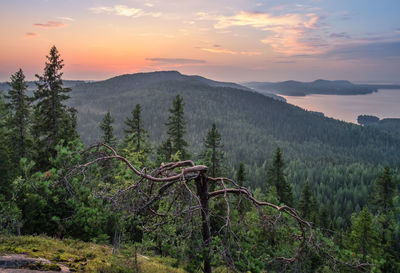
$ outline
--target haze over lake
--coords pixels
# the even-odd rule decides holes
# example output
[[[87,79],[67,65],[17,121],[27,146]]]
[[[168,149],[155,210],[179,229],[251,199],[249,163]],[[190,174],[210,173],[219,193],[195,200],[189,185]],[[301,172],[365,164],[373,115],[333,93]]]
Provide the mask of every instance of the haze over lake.
[[[305,109],[324,113],[325,116],[349,122],[357,123],[357,117],[364,114],[377,116],[380,118],[400,118],[400,90],[381,89],[377,92],[365,95],[322,95],[316,94],[304,96],[282,96],[290,103]]]

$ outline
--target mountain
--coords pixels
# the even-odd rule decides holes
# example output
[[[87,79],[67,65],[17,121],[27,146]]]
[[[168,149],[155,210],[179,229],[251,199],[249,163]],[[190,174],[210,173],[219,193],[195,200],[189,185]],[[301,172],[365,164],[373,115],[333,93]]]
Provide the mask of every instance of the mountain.
[[[243,83],[243,85],[262,93],[266,92],[271,93],[289,96],[305,96],[311,94],[342,95],[352,95],[367,94],[376,92],[380,89],[400,89],[400,85],[382,85],[354,84],[346,80],[340,80],[330,81],[321,79],[311,82],[286,81],[274,83],[268,82],[251,82]]]

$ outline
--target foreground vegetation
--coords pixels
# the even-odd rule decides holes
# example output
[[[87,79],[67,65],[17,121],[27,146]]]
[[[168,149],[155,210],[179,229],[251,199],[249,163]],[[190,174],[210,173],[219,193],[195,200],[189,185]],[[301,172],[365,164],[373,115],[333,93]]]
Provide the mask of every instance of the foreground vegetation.
[[[178,273],[186,272],[180,267],[178,260],[171,258],[166,258],[143,255],[137,252],[137,246],[131,245],[125,245],[118,254],[112,254],[113,250],[110,246],[84,242],[76,239],[65,239],[61,240],[44,236],[0,236],[0,255],[11,254],[26,254],[31,257],[48,259],[55,264],[61,264],[67,266],[71,270],[79,272],[109,272],[111,273],[136,272],[137,268],[141,272],[146,273],[155,272]]]

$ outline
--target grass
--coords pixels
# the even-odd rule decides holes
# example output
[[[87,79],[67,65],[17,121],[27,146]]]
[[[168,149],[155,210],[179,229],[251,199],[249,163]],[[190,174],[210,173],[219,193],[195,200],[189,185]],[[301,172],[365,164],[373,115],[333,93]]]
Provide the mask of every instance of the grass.
[[[119,255],[113,255],[111,247],[97,244],[84,242],[73,239],[65,239],[61,240],[52,238],[45,236],[0,236],[0,255],[11,254],[25,254],[28,256],[37,258],[40,257],[48,259],[53,263],[62,264],[77,272],[121,273],[136,272],[135,256],[133,247],[123,247]],[[176,259],[157,257],[147,257],[138,255],[137,260],[137,264],[141,273],[159,272],[172,273],[186,273],[183,269],[176,267],[180,264]]]

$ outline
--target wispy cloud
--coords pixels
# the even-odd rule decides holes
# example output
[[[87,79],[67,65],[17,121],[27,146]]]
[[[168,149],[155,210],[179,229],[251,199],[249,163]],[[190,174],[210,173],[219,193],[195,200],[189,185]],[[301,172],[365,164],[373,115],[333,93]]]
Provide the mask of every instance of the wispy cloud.
[[[352,59],[380,59],[387,58],[400,57],[400,41],[391,41],[363,42],[360,41],[355,43],[341,45],[334,48],[322,55],[324,57],[334,57],[339,59],[343,59],[347,60]]]
[[[97,14],[105,13],[119,16],[123,16],[136,18],[137,17],[148,16],[157,17],[161,16],[161,13],[157,12],[147,12],[140,8],[133,8],[123,5],[116,5],[114,6],[103,6],[90,8],[90,11]]]
[[[234,26],[249,26],[257,28],[266,29],[271,27],[280,26],[297,26],[304,22],[299,14],[288,14],[277,16],[267,13],[251,12],[242,11],[232,16],[222,16],[218,17],[218,22],[214,25],[216,29],[226,28]]]
[[[28,32],[25,34],[25,37],[29,37],[30,38],[35,37],[39,35],[38,33]]]
[[[166,64],[203,64],[207,62],[205,60],[197,59],[178,58],[146,58],[146,60],[159,63]]]
[[[56,18],[62,20],[67,21],[74,21],[76,20],[70,17],[64,17],[60,16],[62,17],[58,17]]]
[[[57,28],[61,27],[66,26],[66,24],[61,22],[55,21],[49,21],[46,23],[38,23],[32,24],[37,27],[50,28]]]
[[[218,48],[213,47],[215,48],[201,48],[201,50],[213,53],[218,53],[236,55],[245,55],[250,56],[259,55],[263,54],[261,52],[245,51],[237,51],[226,49],[216,47]]]

